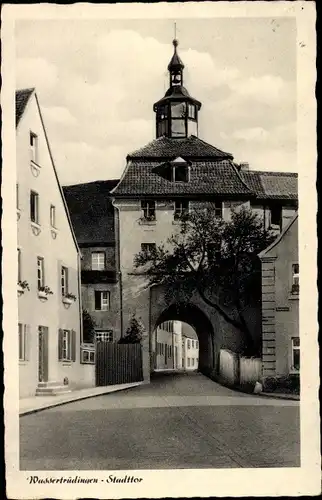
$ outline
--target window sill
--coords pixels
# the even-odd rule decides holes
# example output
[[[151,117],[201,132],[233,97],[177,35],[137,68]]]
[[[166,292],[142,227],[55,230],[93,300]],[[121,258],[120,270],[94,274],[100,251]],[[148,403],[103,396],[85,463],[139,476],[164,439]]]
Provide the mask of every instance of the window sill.
[[[35,162],[32,160],[30,160],[30,165],[32,174],[36,177],[38,177],[40,173],[41,169],[40,165],[39,165]]]
[[[298,369],[291,368],[289,371],[289,374],[292,375],[298,375],[300,374],[300,370]]]
[[[156,220],[152,220],[140,219],[139,222],[140,225],[146,225],[151,226],[156,225]]]
[[[28,365],[28,361],[26,360],[19,360],[19,366],[27,366]]]
[[[51,235],[53,239],[56,239],[58,234],[58,230],[56,228],[52,227],[51,228]]]
[[[299,294],[289,294],[289,300],[299,300]]]
[[[72,360],[60,360],[60,362],[61,362],[63,366],[71,366],[72,364]]]
[[[39,235],[41,231],[41,227],[38,223],[31,221],[31,227],[33,234],[37,236]]]

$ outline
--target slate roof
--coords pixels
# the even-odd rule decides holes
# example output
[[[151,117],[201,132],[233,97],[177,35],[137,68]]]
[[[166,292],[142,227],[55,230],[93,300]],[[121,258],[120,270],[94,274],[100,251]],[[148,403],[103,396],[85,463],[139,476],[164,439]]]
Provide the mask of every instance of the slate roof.
[[[286,199],[293,200],[297,200],[298,196],[298,177],[297,173],[283,172],[252,171],[242,171],[241,175],[247,184],[256,194],[259,199],[266,200],[264,199],[281,200]]]
[[[15,94],[15,104],[16,128],[21,118],[23,114],[29,99],[35,89],[33,88],[27,88],[29,89],[25,89],[17,90]]]
[[[228,158],[233,159],[233,157],[230,153],[224,152],[193,135],[192,135],[187,138],[175,139],[162,136],[152,141],[140,149],[131,153],[127,157],[127,159],[138,158],[142,159],[155,158],[172,160],[179,156],[180,156],[186,159],[192,158],[199,159],[208,159],[215,160]]]
[[[93,243],[93,247],[97,243],[115,243],[114,216],[114,208],[111,201],[110,191],[118,184],[119,180],[107,180],[67,186],[62,187],[69,210],[76,237],[79,245]]]
[[[134,159],[129,161],[123,176],[119,184],[112,192],[113,196],[140,195],[146,196],[169,195],[181,196],[190,195],[207,195],[230,196],[238,195],[251,197],[252,193],[250,189],[243,180],[231,160],[226,160],[190,161],[190,178],[189,182],[173,182],[165,178],[155,171],[159,171],[166,164],[160,164],[160,160],[138,160]]]

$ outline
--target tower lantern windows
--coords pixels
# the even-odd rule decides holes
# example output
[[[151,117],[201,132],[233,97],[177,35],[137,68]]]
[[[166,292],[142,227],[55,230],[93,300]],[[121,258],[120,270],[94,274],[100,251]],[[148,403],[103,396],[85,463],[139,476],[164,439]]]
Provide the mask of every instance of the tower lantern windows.
[[[182,72],[179,70],[175,71],[174,70],[171,74],[171,85],[174,86],[178,86],[182,85]]]

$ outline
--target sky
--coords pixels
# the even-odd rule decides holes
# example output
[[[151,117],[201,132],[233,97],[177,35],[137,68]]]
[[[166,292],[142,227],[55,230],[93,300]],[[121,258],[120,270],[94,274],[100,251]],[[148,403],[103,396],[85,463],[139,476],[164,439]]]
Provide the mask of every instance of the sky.
[[[60,181],[64,185],[99,180],[120,178],[125,167],[127,154],[143,146],[155,138],[155,117],[152,104],[163,96],[168,87],[167,66],[173,54],[174,19],[117,20],[113,19],[87,20],[58,20],[18,20],[15,29],[16,51],[16,88],[35,87],[39,100]],[[203,103],[199,116],[199,137],[222,150],[232,153],[236,162],[248,162],[252,170],[296,171],[296,26],[294,18],[230,18],[176,19],[179,54],[185,65],[184,84],[191,95]]]

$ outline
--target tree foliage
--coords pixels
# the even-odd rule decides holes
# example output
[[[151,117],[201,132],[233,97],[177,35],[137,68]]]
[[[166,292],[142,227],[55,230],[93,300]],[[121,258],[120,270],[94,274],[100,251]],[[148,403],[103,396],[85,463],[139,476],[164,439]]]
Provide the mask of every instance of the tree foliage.
[[[143,337],[144,332],[144,328],[141,322],[133,315],[131,318],[129,326],[124,337],[121,338],[118,343],[121,344],[135,344],[140,343]]]
[[[90,314],[87,310],[83,309],[82,313],[83,331],[83,339],[85,343],[94,343],[95,337],[95,327],[96,325],[94,320]]]
[[[135,256],[134,263],[135,267],[146,273],[148,287],[155,285],[166,285],[167,299],[189,300],[193,294],[197,293],[207,305],[213,308],[228,322],[241,330],[244,334],[251,351],[252,345],[252,338],[244,314],[250,298],[255,296],[260,297],[259,281],[260,271],[258,253],[264,249],[273,241],[274,237],[270,231],[265,230],[258,216],[250,210],[243,208],[238,211],[232,211],[231,221],[226,221],[217,217],[212,207],[193,211],[182,218],[178,231],[172,235],[165,244],[161,244],[151,251],[142,251]]]

